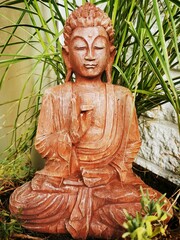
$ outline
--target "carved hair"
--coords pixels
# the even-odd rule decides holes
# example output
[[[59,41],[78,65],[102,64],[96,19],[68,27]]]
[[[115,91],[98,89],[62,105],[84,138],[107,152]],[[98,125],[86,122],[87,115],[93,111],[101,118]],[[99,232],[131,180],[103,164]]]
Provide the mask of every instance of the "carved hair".
[[[66,21],[64,28],[64,33],[65,45],[68,46],[70,38],[71,35],[74,29],[78,27],[84,27],[103,26],[106,31],[109,37],[109,40],[112,45],[113,45],[114,39],[114,31],[111,20],[105,12],[104,12],[99,8],[92,4],[88,3],[86,3],[86,4],[73,11],[69,17]]]

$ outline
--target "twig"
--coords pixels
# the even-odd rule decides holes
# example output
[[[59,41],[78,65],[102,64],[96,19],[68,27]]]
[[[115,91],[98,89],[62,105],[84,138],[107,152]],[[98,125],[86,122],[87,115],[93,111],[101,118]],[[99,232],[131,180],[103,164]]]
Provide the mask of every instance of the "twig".
[[[176,193],[177,195],[175,199],[171,205],[170,206],[168,210],[166,211],[169,212],[171,208],[175,205],[180,195],[180,190],[179,190],[173,195],[173,197]]]
[[[14,233],[12,237],[20,239],[25,239],[38,240],[44,240],[45,238],[34,237],[29,235],[22,234],[18,234]]]

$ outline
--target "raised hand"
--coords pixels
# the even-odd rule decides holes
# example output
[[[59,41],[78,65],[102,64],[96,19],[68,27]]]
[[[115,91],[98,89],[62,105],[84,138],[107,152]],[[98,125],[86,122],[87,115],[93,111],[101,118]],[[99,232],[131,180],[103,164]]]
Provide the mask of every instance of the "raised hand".
[[[88,106],[90,105],[85,106],[81,106],[80,99],[80,97],[75,95],[73,95],[73,97],[71,101],[72,103],[72,112],[71,116],[70,135],[73,143],[75,144],[79,142],[81,138],[87,131],[90,127],[92,119],[92,114],[93,106]]]

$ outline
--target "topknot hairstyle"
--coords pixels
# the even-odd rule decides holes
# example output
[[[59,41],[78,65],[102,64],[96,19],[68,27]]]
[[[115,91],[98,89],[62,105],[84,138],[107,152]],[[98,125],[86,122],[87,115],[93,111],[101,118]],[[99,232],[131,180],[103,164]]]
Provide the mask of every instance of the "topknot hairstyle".
[[[66,21],[64,28],[64,33],[65,45],[68,46],[70,38],[71,35],[74,29],[78,27],[84,27],[103,26],[106,31],[109,37],[109,40],[112,45],[113,45],[114,41],[114,31],[111,20],[106,13],[99,8],[94,5],[90,3],[86,3],[86,4],[81,6],[77,9],[72,12],[69,17]]]

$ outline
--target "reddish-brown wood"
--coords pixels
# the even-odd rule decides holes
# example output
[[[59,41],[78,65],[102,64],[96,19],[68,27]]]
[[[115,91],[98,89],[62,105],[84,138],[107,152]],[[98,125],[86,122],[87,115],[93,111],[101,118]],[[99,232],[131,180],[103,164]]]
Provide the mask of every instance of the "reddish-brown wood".
[[[24,227],[35,231],[53,233],[70,233],[74,239],[85,239],[89,236],[108,239],[120,237],[123,230],[122,225],[125,219],[123,208],[133,215],[140,210],[140,186],[148,190],[152,198],[158,198],[160,194],[143,183],[132,171],[132,163],[138,152],[141,144],[133,98],[129,90],[123,87],[111,85],[111,70],[115,54],[115,48],[113,44],[114,32],[110,20],[105,13],[93,5],[87,3],[72,13],[66,23],[64,32],[65,42],[63,49],[63,55],[67,68],[66,83],[49,89],[45,92],[41,109],[35,145],[37,150],[46,161],[45,166],[42,170],[36,172],[35,176],[31,181],[16,189],[10,198],[10,209],[22,222]],[[107,77],[107,83],[102,83],[101,78],[104,71]],[[76,78],[75,82],[69,81],[73,71]]]

